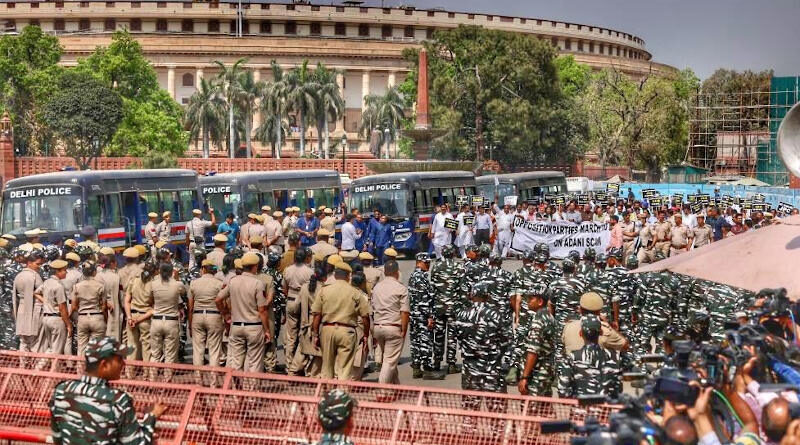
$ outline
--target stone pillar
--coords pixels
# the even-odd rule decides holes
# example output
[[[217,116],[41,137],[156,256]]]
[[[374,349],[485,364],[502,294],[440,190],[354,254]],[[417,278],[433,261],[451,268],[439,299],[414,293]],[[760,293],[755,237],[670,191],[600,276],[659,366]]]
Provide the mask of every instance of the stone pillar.
[[[168,66],[167,81],[167,90],[172,98],[176,100],[175,79],[175,66]]]
[[[201,66],[196,68],[196,74],[195,87],[197,91],[200,87],[200,85],[204,75],[203,67]]]
[[[343,98],[345,97],[344,86],[344,79],[345,71],[340,69],[336,76],[336,81],[342,97]],[[344,129],[344,119],[346,107],[346,101],[345,103],[345,109],[343,109],[341,114],[337,120],[336,119],[335,133],[338,136]]]
[[[13,127],[8,113],[4,112],[0,122],[0,184],[4,184],[15,177],[15,159],[13,139]]]
[[[387,84],[388,89],[390,89],[396,85],[396,74],[394,71],[390,71],[388,75]]]
[[[261,124],[261,114],[259,110],[260,105],[260,101],[256,99],[256,105],[255,103],[256,108],[254,112],[253,118],[252,129],[253,133],[257,127],[258,128]],[[254,68],[253,76],[255,83],[260,82],[261,78],[261,73],[258,68]]]
[[[418,129],[430,129],[431,127],[429,113],[429,93],[428,88],[427,53],[424,47],[419,54],[419,67],[417,95],[416,123],[415,128]]]
[[[366,96],[370,94],[370,71],[364,70],[362,74],[362,112],[366,110],[367,105],[366,104]]]

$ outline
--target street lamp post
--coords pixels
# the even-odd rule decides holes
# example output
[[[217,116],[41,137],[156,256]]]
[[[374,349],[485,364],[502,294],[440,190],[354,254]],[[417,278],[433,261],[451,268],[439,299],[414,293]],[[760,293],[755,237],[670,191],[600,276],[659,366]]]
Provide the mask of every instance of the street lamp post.
[[[342,148],[342,174],[346,174],[346,164],[345,166],[346,161],[347,139],[347,137],[346,132],[343,132],[342,141],[341,140]]]
[[[384,159],[388,159],[390,158],[389,154],[390,146],[390,130],[387,125],[384,130],[384,138],[386,142],[386,150],[384,155]]]

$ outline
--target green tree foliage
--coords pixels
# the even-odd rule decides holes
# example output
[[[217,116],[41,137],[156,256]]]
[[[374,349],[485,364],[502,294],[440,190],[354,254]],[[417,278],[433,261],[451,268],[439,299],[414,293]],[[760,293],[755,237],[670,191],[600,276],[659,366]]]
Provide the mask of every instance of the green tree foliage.
[[[289,132],[288,119],[289,109],[287,75],[274,59],[271,63],[272,80],[264,84],[261,94],[260,108],[263,116],[267,116],[256,131],[256,139],[263,143],[270,143],[272,147],[272,157],[280,159],[280,149]]]
[[[228,119],[226,129],[229,152],[229,157],[234,159],[237,139],[236,135],[237,125],[235,118],[237,114],[237,101],[238,103],[242,93],[240,81],[240,77],[243,70],[243,65],[249,59],[241,58],[229,66],[220,61],[214,61],[214,63],[220,70],[216,77],[215,81],[219,93],[225,102]]]
[[[378,145],[375,149],[375,155],[380,154],[381,150],[386,150],[385,145],[396,139],[399,131],[402,127],[405,117],[404,111],[405,103],[403,98],[400,94],[397,87],[391,87],[384,95],[369,95],[365,97],[366,108],[361,117],[359,132],[364,138],[371,139],[374,134],[375,140],[369,141]],[[389,129],[389,141],[386,141],[385,129]]]
[[[343,97],[336,80],[337,75],[337,71],[329,69],[319,62],[313,74],[313,79],[319,87],[316,96],[316,102],[314,107],[318,134],[318,139],[324,138],[324,142],[318,140],[318,145],[321,146],[322,157],[328,160],[330,149],[330,139],[329,122],[338,120],[344,114],[345,106]]]
[[[100,78],[115,89],[123,98],[147,101],[153,93],[160,89],[155,71],[149,61],[144,57],[141,46],[127,31],[118,31],[113,34],[111,44],[107,47],[98,47],[93,54],[79,62],[78,68],[91,73]]]
[[[132,156],[145,158],[153,156],[157,153],[166,153],[176,157],[184,153],[188,144],[189,134],[184,130],[179,121],[167,113],[153,101],[141,102],[129,99],[123,99],[124,118],[105,153],[110,156]]]
[[[445,134],[434,142],[434,155],[443,158],[468,159],[482,159],[486,145],[495,145],[495,157],[503,163],[510,164],[550,161],[568,161],[581,151],[580,143],[585,126],[567,121],[571,114],[571,104],[561,88],[558,68],[556,62],[557,50],[549,43],[528,35],[486,29],[475,26],[461,26],[455,29],[434,33],[434,39],[425,43],[429,58],[430,102],[433,126],[444,130]],[[409,49],[406,54],[409,60],[416,65],[416,52]]]
[[[290,109],[296,113],[297,125],[299,128],[300,143],[299,156],[304,158],[306,141],[305,135],[307,126],[316,113],[315,108],[317,101],[317,94],[319,90],[319,86],[308,67],[308,61],[304,60],[303,64],[293,69],[286,78],[287,92],[287,100],[290,106]]]
[[[176,156],[168,152],[160,151],[155,151],[150,153],[147,157],[142,158],[141,168],[150,169],[156,169],[177,168],[179,167]]]
[[[42,154],[53,148],[52,132],[44,123],[42,112],[45,105],[56,91],[57,84],[63,70],[58,64],[63,50],[56,37],[43,33],[38,26],[26,26],[19,35],[7,35],[0,38],[0,110],[9,112],[14,126],[15,140],[15,148],[22,154]]]
[[[69,70],[62,75],[58,90],[44,107],[43,114],[44,119],[62,144],[67,155],[75,159],[82,170],[88,168],[92,160],[99,155],[113,137],[123,116],[123,106],[122,99],[115,91],[93,76],[84,72]]]
[[[203,78],[199,82],[196,92],[190,97],[185,114],[185,121],[190,130],[191,138],[196,139],[199,135],[202,139],[203,157],[210,158],[210,142],[220,145],[223,138],[225,113],[225,105],[223,100],[219,95],[214,81]]]

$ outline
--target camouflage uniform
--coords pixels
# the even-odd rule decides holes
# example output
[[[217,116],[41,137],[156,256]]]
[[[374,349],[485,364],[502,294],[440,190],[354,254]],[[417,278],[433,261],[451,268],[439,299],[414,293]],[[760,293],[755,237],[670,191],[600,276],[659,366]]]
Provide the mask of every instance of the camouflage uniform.
[[[636,341],[639,342],[635,350],[638,355],[651,353],[651,337],[656,339],[656,353],[663,353],[663,339],[666,328],[672,320],[675,309],[675,293],[679,290],[674,286],[680,286],[668,273],[658,272],[648,272],[640,275],[641,280],[637,292],[637,300],[634,305],[635,312],[642,315],[637,327]]]
[[[450,326],[453,316],[452,308],[460,300],[459,289],[459,282],[463,275],[463,265],[451,255],[446,255],[441,259],[436,261],[431,268],[431,283],[435,291],[436,298],[434,311],[436,315],[434,331],[434,366],[438,367],[444,354],[446,336],[447,348],[446,360],[448,365],[456,365],[456,358],[457,340]],[[444,246],[443,253],[453,250],[452,246]]]
[[[341,429],[346,423],[357,403],[349,394],[340,389],[334,389],[325,394],[324,398],[318,403],[318,418],[324,432],[316,445],[353,445],[353,441],[344,434],[331,432]]]
[[[723,284],[715,283],[706,290],[707,306],[707,310],[710,318],[709,327],[709,333],[714,341],[719,342],[725,339],[724,323],[732,318],[736,312],[745,310],[754,304],[754,295],[749,292],[739,290]]]
[[[277,267],[266,267],[268,268],[264,271],[272,277],[272,278],[275,289],[273,300],[273,308],[275,329],[274,331],[276,339],[280,337],[280,327],[282,326],[286,308],[286,296],[283,290],[283,278],[282,274]]]
[[[433,309],[434,303],[434,292],[426,271],[416,268],[409,278],[408,287],[410,306],[410,344],[412,363],[412,368],[427,371],[435,369],[433,361],[433,344],[432,331],[428,329],[428,320],[434,317]]]
[[[470,303],[461,302],[453,310],[455,330],[462,348],[463,366],[461,389],[494,392],[506,392],[506,386],[501,369],[501,361],[505,350],[509,346],[513,336],[511,324],[507,322],[498,310],[489,301],[474,301]],[[488,298],[489,283],[483,282],[474,286],[473,294],[477,297]],[[466,409],[475,410],[479,409],[480,400],[473,397],[464,397],[462,403]]]
[[[620,366],[616,352],[603,348],[596,343],[587,343],[582,348],[567,355],[564,368],[564,372],[560,374],[558,384],[558,393],[560,397],[573,398],[584,395],[602,394],[611,397],[617,397],[621,391]],[[582,330],[591,329],[600,330],[600,321],[595,315],[587,315],[582,318],[581,323]]]
[[[0,350],[16,350],[18,347],[18,340],[15,332],[15,321],[13,312],[12,295],[13,282],[17,275],[23,268],[23,265],[13,259],[5,258],[0,265]]]
[[[581,297],[587,290],[585,282],[571,274],[575,267],[574,262],[568,258],[563,260],[562,264],[565,271],[565,275],[550,284],[547,291],[549,297],[550,303],[554,309],[554,317],[556,321],[558,336],[563,332],[565,324],[569,321],[578,317]],[[557,342],[556,349],[556,359],[558,364],[557,368],[560,376],[566,363],[564,355],[564,346],[562,342]]]
[[[152,414],[146,414],[140,423],[137,419],[133,399],[130,395],[109,385],[108,381],[100,378],[84,375],[77,380],[60,382],[56,387],[50,404],[52,436],[55,444],[124,444],[152,444],[156,419]],[[97,362],[115,355],[126,356],[129,349],[108,337],[90,340],[86,349],[86,363]]]
[[[556,324],[555,320],[545,306],[531,315],[528,327],[528,336],[526,340],[525,349],[527,353],[533,353],[537,355],[537,360],[527,382],[529,395],[550,397],[552,393],[552,387],[555,382],[555,349],[558,337]]]

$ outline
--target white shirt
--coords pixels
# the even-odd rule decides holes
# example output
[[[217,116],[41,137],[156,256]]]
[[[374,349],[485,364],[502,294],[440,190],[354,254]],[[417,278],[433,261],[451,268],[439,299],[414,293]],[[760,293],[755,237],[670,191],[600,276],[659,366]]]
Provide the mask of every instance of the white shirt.
[[[347,251],[355,249],[355,242],[357,238],[357,234],[356,227],[352,223],[348,221],[342,226],[341,233],[341,250],[347,250]]]
[[[513,222],[516,215],[513,213],[507,213],[503,212],[497,215],[496,220],[498,231],[503,231],[510,230]]]
[[[441,246],[445,245],[450,243],[450,229],[445,228],[444,224],[445,220],[449,215],[447,214],[437,213],[433,221],[431,230],[433,235],[433,241],[434,245]]]
[[[688,214],[681,212],[683,224],[687,225],[689,228],[693,228],[697,227],[697,221],[696,216],[692,213],[688,213]]]

